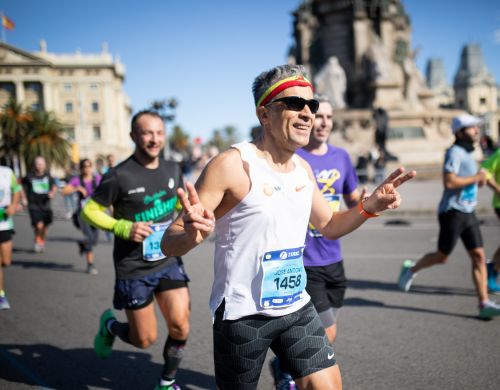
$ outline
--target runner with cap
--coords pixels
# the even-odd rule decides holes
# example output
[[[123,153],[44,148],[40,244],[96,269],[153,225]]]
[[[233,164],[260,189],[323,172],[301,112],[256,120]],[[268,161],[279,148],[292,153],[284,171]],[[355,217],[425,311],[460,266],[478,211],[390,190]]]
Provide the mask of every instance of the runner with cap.
[[[446,151],[443,169],[443,175],[444,189],[438,209],[438,216],[440,228],[437,251],[428,253],[415,263],[410,260],[405,260],[402,266],[398,282],[399,287],[402,291],[409,292],[416,274],[423,269],[447,262],[459,238],[462,240],[472,262],[472,277],[479,303],[479,317],[488,318],[500,315],[500,305],[489,299],[487,288],[487,277],[486,262],[479,222],[475,214],[478,187],[484,186],[487,179],[486,171],[478,168],[477,164],[472,155],[474,145],[479,139],[479,125],[483,122],[478,118],[468,114],[463,114],[452,119],[452,131],[455,137],[455,143]]]

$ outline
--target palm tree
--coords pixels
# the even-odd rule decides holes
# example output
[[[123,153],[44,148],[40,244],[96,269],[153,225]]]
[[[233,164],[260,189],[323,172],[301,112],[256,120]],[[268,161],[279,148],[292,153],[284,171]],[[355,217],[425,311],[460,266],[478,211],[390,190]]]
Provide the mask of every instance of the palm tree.
[[[27,132],[28,124],[31,119],[31,115],[24,110],[21,104],[19,104],[12,98],[2,107],[2,111],[0,114],[0,131],[1,135],[0,152],[6,159],[7,164],[13,167],[18,175],[20,172],[20,149]]]
[[[42,111],[31,111],[31,119],[28,123],[26,136],[21,145],[21,153],[27,166],[31,166],[34,160],[38,156],[43,156],[46,160],[49,166],[54,164],[63,168],[68,164],[70,145],[66,138],[63,126],[55,117],[53,113]]]

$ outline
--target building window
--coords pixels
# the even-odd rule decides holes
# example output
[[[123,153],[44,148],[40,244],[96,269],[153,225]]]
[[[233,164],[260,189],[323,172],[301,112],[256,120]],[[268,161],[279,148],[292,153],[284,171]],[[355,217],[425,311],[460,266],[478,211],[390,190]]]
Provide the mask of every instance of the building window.
[[[94,126],[93,127],[93,139],[96,140],[100,140],[101,138],[101,130],[100,126],[96,126],[98,125]]]
[[[64,130],[67,136],[67,139],[71,141],[75,141],[75,131],[74,127],[65,127]]]
[[[487,101],[486,99],[487,98],[481,97],[479,102],[481,106],[482,105],[486,105]]]
[[[68,113],[72,113],[73,111],[73,103],[71,102],[66,102],[65,105],[65,112]]]
[[[98,84],[94,83],[90,84],[90,90],[95,91],[99,90],[98,89]]]
[[[92,102],[91,107],[92,112],[95,113],[99,112],[99,103],[97,102]]]
[[[72,85],[68,83],[66,85],[65,83],[63,88],[65,92],[71,92],[72,90]]]

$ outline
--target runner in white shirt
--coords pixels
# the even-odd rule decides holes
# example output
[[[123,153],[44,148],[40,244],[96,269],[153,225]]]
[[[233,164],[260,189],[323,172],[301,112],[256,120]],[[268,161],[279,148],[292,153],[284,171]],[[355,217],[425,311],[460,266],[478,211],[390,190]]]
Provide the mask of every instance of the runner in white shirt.
[[[183,255],[200,243],[215,229],[217,233],[215,256],[215,276],[210,303],[214,318],[214,353],[216,382],[219,389],[256,389],[267,350],[271,348],[301,389],[341,389],[340,372],[320,319],[305,289],[305,276],[302,257],[305,235],[309,220],[326,237],[337,238],[354,230],[369,218],[384,210],[397,208],[402,201],[396,187],[415,176],[415,171],[402,176],[403,169],[397,169],[367,199],[351,210],[334,214],[317,188],[314,176],[307,162],[295,155],[295,151],[309,142],[309,136],[319,104],[313,97],[312,86],[305,76],[305,68],[297,65],[283,65],[263,73],[254,80],[253,89],[257,115],[263,129],[262,136],[254,142],[239,144],[211,160],[194,186],[187,182],[187,192],[178,191],[184,210],[163,236],[162,249],[165,255]]]

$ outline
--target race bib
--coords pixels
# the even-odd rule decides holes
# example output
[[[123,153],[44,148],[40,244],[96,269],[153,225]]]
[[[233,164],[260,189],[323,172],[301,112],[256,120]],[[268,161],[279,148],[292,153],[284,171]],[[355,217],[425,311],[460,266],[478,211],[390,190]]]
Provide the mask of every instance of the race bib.
[[[50,190],[50,186],[49,179],[46,177],[42,179],[33,179],[32,182],[32,188],[34,193],[43,195],[44,194],[48,194]]]
[[[171,221],[167,221],[169,222],[154,224],[150,225],[150,228],[154,231],[142,242],[143,254],[143,259],[146,261],[157,261],[166,258],[166,257],[161,250],[161,241],[164,232],[168,227],[171,223]]]
[[[303,297],[303,293],[306,285],[307,279],[303,263],[303,254],[304,246],[297,248],[273,251],[265,253],[262,259],[263,276],[261,288],[261,295],[260,304],[262,308],[283,307],[289,306]]]

